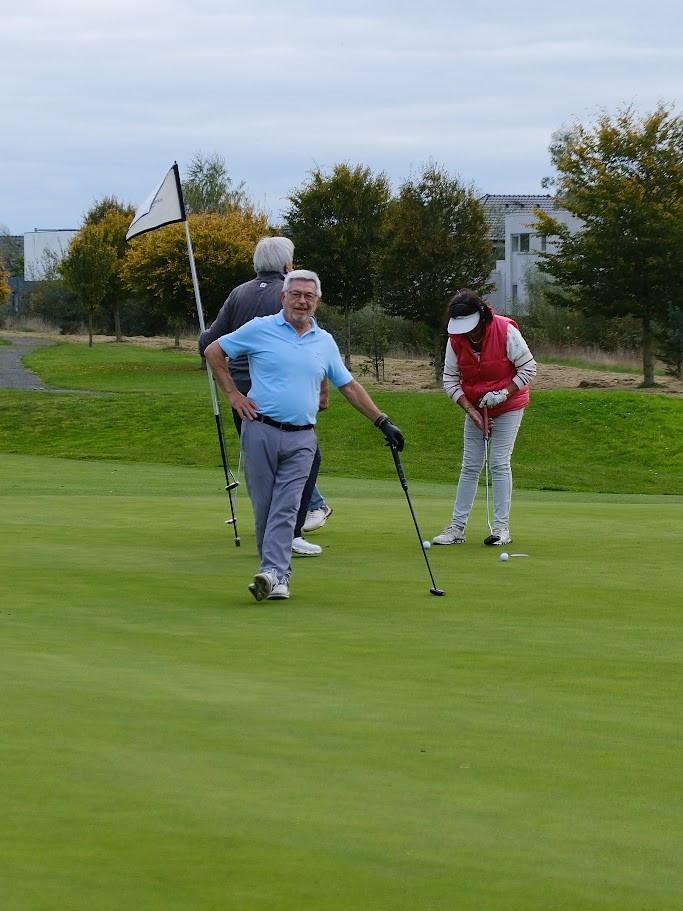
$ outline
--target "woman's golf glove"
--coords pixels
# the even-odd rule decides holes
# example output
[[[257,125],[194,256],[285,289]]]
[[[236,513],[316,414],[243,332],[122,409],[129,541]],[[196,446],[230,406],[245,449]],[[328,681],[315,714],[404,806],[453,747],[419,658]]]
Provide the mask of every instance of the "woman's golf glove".
[[[390,422],[386,414],[381,414],[374,424],[384,435],[389,446],[395,447],[397,451],[401,452],[404,447],[404,438],[400,430]]]
[[[505,388],[500,390],[486,393],[481,399],[479,403],[480,408],[489,407],[487,408],[492,408],[504,403],[508,397],[508,392]]]

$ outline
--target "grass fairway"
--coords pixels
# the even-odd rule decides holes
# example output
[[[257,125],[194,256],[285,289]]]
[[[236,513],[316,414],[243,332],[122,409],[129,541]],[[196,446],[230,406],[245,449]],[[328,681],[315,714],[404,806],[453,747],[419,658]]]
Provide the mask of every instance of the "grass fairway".
[[[257,566],[250,509],[242,492],[237,500],[242,547],[234,548],[220,471],[197,468],[0,455],[0,567],[2,579],[0,907],[9,911],[400,911],[659,911],[679,907],[682,892],[680,799],[681,613],[680,554],[683,498],[517,492],[512,551],[531,554],[505,563],[479,543],[487,532],[482,501],[475,505],[467,546],[430,549],[433,572],[447,597],[430,597],[430,581],[398,480],[323,479],[335,515],[314,539],[325,547],[321,559],[295,561],[291,601],[256,604],[245,588]],[[425,538],[442,529],[450,510],[453,484],[410,483],[411,496]]]

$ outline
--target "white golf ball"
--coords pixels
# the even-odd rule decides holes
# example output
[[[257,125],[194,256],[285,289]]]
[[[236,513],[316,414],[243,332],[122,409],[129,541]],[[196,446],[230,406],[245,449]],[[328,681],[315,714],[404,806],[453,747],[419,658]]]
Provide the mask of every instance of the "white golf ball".
[[[425,549],[429,549],[431,545],[431,542],[429,541],[424,541],[423,544],[423,548]]]
[[[509,560],[509,556],[508,553],[504,552],[500,554],[500,561],[501,561],[505,562]]]

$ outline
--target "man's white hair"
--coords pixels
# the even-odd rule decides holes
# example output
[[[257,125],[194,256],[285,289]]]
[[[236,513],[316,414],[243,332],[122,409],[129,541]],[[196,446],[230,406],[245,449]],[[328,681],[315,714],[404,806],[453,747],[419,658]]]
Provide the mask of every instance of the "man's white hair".
[[[294,244],[289,238],[282,236],[270,236],[261,239],[256,246],[253,256],[254,268],[256,272],[284,272],[286,267],[293,265],[294,249]]]
[[[321,285],[319,277],[316,272],[302,269],[290,271],[285,277],[283,290],[287,291],[292,281],[299,280],[310,281],[315,282],[316,288],[316,293],[319,298],[322,296],[321,289]]]

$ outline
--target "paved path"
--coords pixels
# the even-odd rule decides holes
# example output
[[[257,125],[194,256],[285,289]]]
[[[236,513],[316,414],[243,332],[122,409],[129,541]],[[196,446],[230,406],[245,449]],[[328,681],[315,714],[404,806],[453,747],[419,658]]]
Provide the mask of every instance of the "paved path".
[[[20,363],[22,358],[39,348],[54,344],[50,339],[34,338],[8,338],[3,339],[9,341],[10,345],[0,344],[0,386],[6,388],[41,391],[55,391],[42,384],[38,377]]]
[[[10,342],[10,345],[0,344],[0,388],[8,388],[29,391],[41,391],[57,393],[68,393],[91,394],[84,390],[74,390],[45,386],[38,377],[22,364],[22,358],[40,348],[55,344],[53,340],[42,338],[23,337],[19,338],[4,336],[0,330],[0,338]]]

